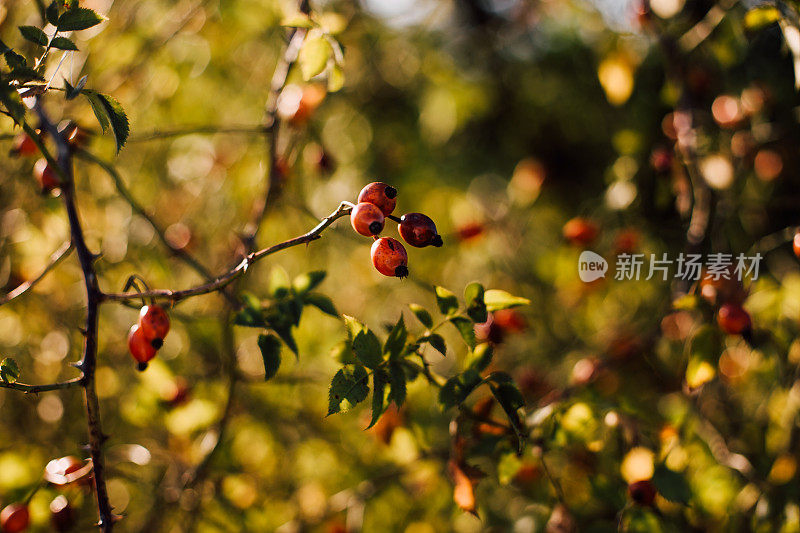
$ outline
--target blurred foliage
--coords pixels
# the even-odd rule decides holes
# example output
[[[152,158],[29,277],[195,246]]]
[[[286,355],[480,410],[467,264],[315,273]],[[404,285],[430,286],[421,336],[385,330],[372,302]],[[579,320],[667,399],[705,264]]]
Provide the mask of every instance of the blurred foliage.
[[[371,267],[368,246],[342,219],[318,241],[271,256],[250,269],[240,286],[257,300],[292,307],[278,312],[296,342],[299,358],[280,356],[263,328],[236,327],[234,339],[225,339],[223,300],[214,294],[188,300],[173,310],[170,336],[147,372],[137,373],[124,341],[138,311],[114,303],[102,306],[98,383],[105,432],[110,496],[122,531],[516,531],[800,531],[798,456],[800,272],[791,244],[799,214],[800,168],[797,78],[800,44],[796,3],[689,0],[609,1],[372,0],[311,2],[311,20],[285,0],[82,1],[109,20],[70,36],[79,51],[53,53],[43,79],[85,86],[118,100],[130,119],[131,134],[118,156],[114,135],[103,135],[89,102],[51,91],[44,100],[51,115],[76,121],[90,134],[86,150],[115,167],[134,198],[166,229],[166,239],[219,273],[235,265],[242,235],[269,168],[269,142],[259,130],[272,76],[290,28],[311,26],[315,42],[288,76],[294,91],[331,92],[303,116],[280,125],[278,182],[258,242],[262,247],[302,234],[376,177],[399,188],[398,212],[421,211],[434,218],[446,244],[441,249],[409,250],[409,280],[384,278]],[[484,311],[468,289],[461,319],[429,336],[424,354],[441,392],[421,379],[409,380],[403,408],[390,407],[370,430],[370,405],[330,417],[329,384],[343,365],[353,365],[353,325],[326,315],[332,305],[378,339],[381,354],[400,313],[414,340],[433,326],[432,308],[448,317],[453,301],[435,285],[459,290],[475,279],[533,302],[512,311],[493,308],[487,291]],[[70,256],[24,296],[0,307],[0,358],[14,357],[21,383],[46,383],[76,377],[85,304],[79,264]],[[162,245],[146,220],[132,209],[103,168],[81,157],[76,165],[79,210],[105,291],[118,291],[133,272],[160,288],[185,288],[203,280]],[[30,395],[0,388],[0,503],[22,500],[54,457],[87,455],[84,405],[77,389]],[[0,282],[7,292],[38,275],[70,233],[59,198],[39,194],[30,159],[4,157],[0,171]],[[760,277],[735,288],[659,279],[579,281],[576,265],[584,247],[613,261],[618,254],[762,253]],[[49,502],[64,492],[78,512],[78,530],[91,530],[96,517],[93,495],[84,488],[47,485],[31,499],[32,531],[49,531]],[[17,26],[43,27],[36,1],[0,3],[0,39],[32,58],[38,45],[24,40]],[[742,301],[754,324],[749,340],[720,331],[714,312],[727,299]],[[300,318],[296,297],[275,291],[297,276],[321,270],[328,272]],[[223,440],[201,485],[183,491],[184,475],[203,459],[219,435]],[[492,351],[456,349],[485,311],[492,316],[473,331]],[[225,378],[225,343],[235,343],[237,385],[232,389]],[[502,408],[510,405],[512,428],[529,436],[519,456]],[[686,239],[690,222],[705,214],[709,221],[698,239]],[[16,130],[10,118],[0,117],[9,150]],[[592,226],[576,233],[563,226],[577,217]],[[523,399],[504,387],[509,375],[519,384]],[[464,396],[469,411],[442,410]],[[651,498],[639,482],[648,480],[657,491]],[[469,396],[477,381],[496,376]]]

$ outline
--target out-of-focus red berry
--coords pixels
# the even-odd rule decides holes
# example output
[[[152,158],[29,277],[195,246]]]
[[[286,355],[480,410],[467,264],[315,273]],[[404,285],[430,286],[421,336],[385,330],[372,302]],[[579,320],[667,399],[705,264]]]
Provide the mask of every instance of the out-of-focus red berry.
[[[0,527],[3,533],[18,533],[27,529],[30,523],[30,518],[28,506],[22,503],[12,503],[4,508],[0,513]]]
[[[576,246],[587,246],[593,242],[597,237],[599,233],[599,229],[595,223],[583,217],[577,217],[568,221],[563,228],[563,234],[566,239]]]
[[[628,485],[628,493],[631,499],[632,500],[639,505],[646,506],[650,506],[654,503],[657,492],[654,485],[650,480],[639,480]]]
[[[726,333],[733,335],[745,334],[750,331],[752,325],[750,315],[740,304],[732,303],[727,303],[721,306],[717,314],[717,321],[721,329]]]

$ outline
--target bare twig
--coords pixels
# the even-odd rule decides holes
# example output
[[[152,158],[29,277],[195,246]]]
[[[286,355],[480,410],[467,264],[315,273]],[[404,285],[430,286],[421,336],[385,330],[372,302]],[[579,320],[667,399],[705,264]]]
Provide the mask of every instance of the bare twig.
[[[52,270],[66,258],[69,256],[73,249],[72,243],[68,240],[57,250],[51,255],[49,263],[40,274],[33,279],[24,282],[4,296],[0,297],[0,305],[5,304],[14,299],[22,295],[32,288],[48,274]]]
[[[72,160],[72,150],[53,122],[49,118],[37,99],[35,109],[43,129],[47,131],[54,140],[57,148],[57,171],[63,177],[61,185],[63,201],[69,222],[72,244],[76,251],[82,269],[87,300],[83,356],[77,366],[83,373],[82,382],[86,403],[89,432],[89,446],[94,468],[94,476],[95,490],[99,513],[98,525],[105,532],[112,532],[115,518],[108,497],[105,479],[105,467],[102,447],[106,437],[102,430],[98,399],[95,389],[95,374],[98,346],[98,329],[99,307],[103,299],[94,265],[97,256],[90,251],[86,243],[76,205]],[[26,131],[30,129],[30,125],[24,124]]]
[[[135,292],[117,293],[104,293],[102,296],[104,300],[113,301],[120,301],[143,298],[152,298],[158,300],[169,300],[175,302],[194,296],[217,292],[246,273],[250,266],[265,257],[285,249],[302,244],[306,244],[318,239],[324,230],[339,218],[349,215],[352,209],[349,204],[343,202],[336,210],[326,217],[313,229],[302,235],[249,254],[234,268],[218,277],[214,281],[191,288],[179,291],[165,290],[152,290],[139,293]]]
[[[34,394],[49,391],[66,389],[74,387],[79,387],[83,385],[83,376],[68,381],[41,385],[32,385],[21,383],[12,383],[0,381],[0,388],[10,389],[30,394]]]
[[[149,133],[133,136],[128,139],[128,143],[144,142],[178,137],[195,134],[236,134],[259,135],[269,134],[268,126],[260,125],[227,126],[213,125],[199,125],[197,126],[190,126],[161,130],[155,130]]]

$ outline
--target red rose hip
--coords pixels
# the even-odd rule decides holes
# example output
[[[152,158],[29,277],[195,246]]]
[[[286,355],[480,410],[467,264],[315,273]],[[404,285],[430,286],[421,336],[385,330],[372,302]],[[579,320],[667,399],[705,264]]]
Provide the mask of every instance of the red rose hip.
[[[800,231],[799,231],[794,235],[793,242],[793,250],[795,255],[799,258],[800,258]]]
[[[400,242],[393,238],[386,237],[378,239],[374,242],[371,248],[371,256],[373,264],[378,271],[385,276],[402,278],[408,275],[407,263],[408,259],[406,250]]]
[[[27,505],[20,503],[12,503],[4,508],[0,514],[0,528],[3,533],[18,533],[27,529],[30,522],[30,517]]]
[[[588,245],[595,240],[599,232],[598,228],[595,223],[582,217],[577,217],[568,221],[563,228],[563,234],[565,238],[575,245],[580,246],[584,246]]]
[[[744,308],[737,304],[731,303],[726,303],[720,307],[717,316],[717,321],[721,329],[726,333],[733,335],[743,334],[746,335],[751,329],[751,320],[750,316]]]
[[[31,156],[37,153],[38,149],[32,138],[25,133],[21,133],[14,138],[14,145],[11,151],[11,155],[18,156]]]
[[[141,371],[146,370],[148,361],[155,357],[157,350],[146,337],[138,324],[131,327],[128,338],[128,345],[130,353],[138,363],[137,369]]]
[[[653,483],[649,480],[641,480],[631,483],[628,487],[628,493],[631,499],[636,503],[643,506],[650,506],[654,503],[657,492]]]
[[[350,217],[351,224],[357,233],[366,236],[372,236],[380,234],[384,227],[385,219],[383,212],[374,204],[366,202],[361,202],[354,207]]]
[[[442,245],[442,240],[432,219],[425,215],[420,213],[409,213],[402,216],[398,225],[398,230],[403,239],[412,246],[417,247],[423,247],[431,245],[438,247]]]
[[[358,203],[367,202],[373,204],[379,208],[385,216],[391,214],[395,208],[396,202],[397,190],[393,187],[381,182],[373,182],[364,187],[358,195]]]
[[[163,344],[163,340],[167,334],[170,328],[170,321],[166,312],[161,306],[155,305],[141,307],[139,322],[139,327],[143,335],[152,345],[155,349],[159,349]]]

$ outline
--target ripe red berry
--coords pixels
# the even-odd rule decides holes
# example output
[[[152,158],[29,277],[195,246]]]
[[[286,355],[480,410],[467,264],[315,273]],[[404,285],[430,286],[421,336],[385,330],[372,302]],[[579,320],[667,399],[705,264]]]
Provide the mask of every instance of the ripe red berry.
[[[799,231],[794,235],[793,242],[793,250],[795,254],[799,259],[800,257],[800,231]]]
[[[580,246],[586,246],[592,243],[598,235],[599,230],[595,223],[582,217],[577,217],[568,221],[563,228],[563,234],[565,238],[575,245]]]
[[[76,514],[74,509],[64,495],[58,495],[50,504],[51,522],[53,529],[59,533],[69,531],[75,526]]]
[[[351,225],[357,233],[366,236],[372,236],[380,234],[384,227],[385,219],[383,212],[374,204],[366,202],[360,202],[353,209],[350,216]]]
[[[28,528],[30,521],[29,511],[27,505],[22,503],[12,503],[4,508],[0,514],[0,527],[3,533],[18,533],[23,531]]]
[[[151,343],[153,348],[158,349],[163,345],[163,340],[166,336],[170,328],[170,321],[166,312],[161,306],[155,305],[141,307],[139,322],[139,327],[146,339]]]
[[[146,370],[148,361],[155,357],[157,349],[153,347],[149,339],[148,340],[138,325],[133,325],[130,330],[128,338],[128,345],[130,353],[138,362],[137,369],[141,371]]]
[[[407,263],[408,259],[406,250],[400,242],[395,239],[387,237],[383,237],[375,241],[371,248],[371,255],[373,264],[380,273],[386,276],[402,278],[408,276],[408,272]]]
[[[636,503],[643,506],[650,506],[654,503],[657,492],[655,487],[650,480],[639,480],[628,485],[628,493],[631,499]]]
[[[725,332],[732,335],[747,334],[750,330],[752,325],[750,316],[747,312],[741,305],[734,303],[726,303],[720,307],[717,316],[717,321],[721,329]]]
[[[396,203],[397,190],[393,187],[381,182],[373,182],[364,187],[358,195],[358,203],[367,202],[376,205],[382,211],[384,215],[388,215],[392,213],[395,207]]]
[[[15,137],[13,147],[11,151],[11,155],[16,156],[31,156],[37,153],[38,149],[33,140],[25,133],[21,133]]]
[[[425,215],[420,213],[409,213],[402,216],[398,225],[398,230],[403,239],[412,246],[417,247],[423,247],[431,245],[438,247],[442,245],[442,240],[440,235],[438,235],[435,224],[432,219]]]
[[[46,159],[42,158],[42,159],[37,160],[34,166],[34,176],[39,184],[40,188],[43,193],[47,193],[60,186],[59,180],[56,174],[49,165]]]

